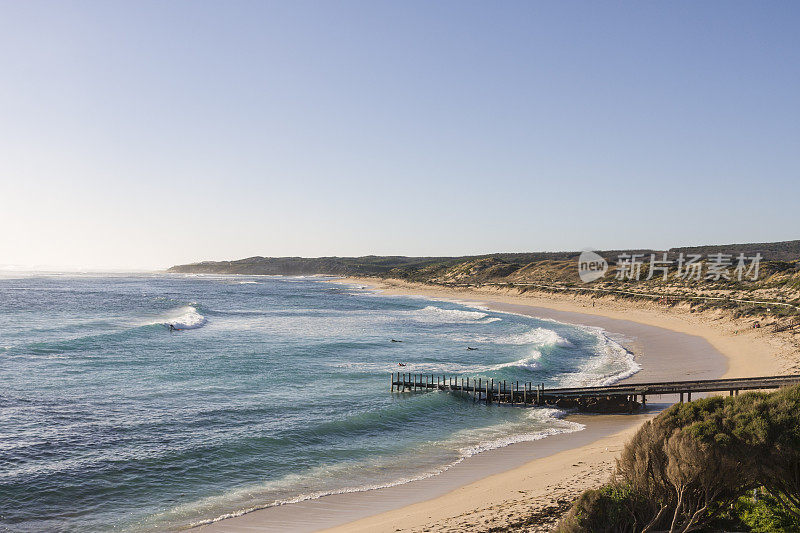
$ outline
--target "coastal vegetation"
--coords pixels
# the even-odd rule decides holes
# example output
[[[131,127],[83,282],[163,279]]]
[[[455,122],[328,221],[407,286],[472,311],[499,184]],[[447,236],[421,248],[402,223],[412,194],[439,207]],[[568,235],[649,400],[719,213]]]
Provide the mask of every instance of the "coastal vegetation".
[[[769,392],[753,392],[734,397],[711,397],[673,406],[643,425],[627,444],[618,460],[614,478],[603,487],[583,492],[562,519],[557,529],[558,533],[619,532],[755,531],[759,532],[800,531],[800,385]]]
[[[439,257],[370,256],[360,257],[284,258],[254,257],[232,261],[208,261],[171,267],[168,272],[185,273],[268,275],[323,275],[373,277],[428,284],[462,287],[490,287],[521,292],[581,294],[593,298],[607,298],[649,301],[664,306],[682,306],[693,312],[721,310],[736,318],[751,318],[756,321],[780,324],[796,320],[800,312],[800,240],[782,242],[674,248],[667,250],[615,250],[598,252],[608,260],[608,271],[604,277],[591,283],[582,283],[579,277],[577,263],[580,252],[501,253],[477,256]],[[648,279],[650,258],[663,258],[665,252],[673,262],[681,254],[702,256],[700,264],[704,273],[708,271],[709,257],[719,253],[757,255],[761,257],[757,279],[710,279],[705,275],[698,277],[678,277],[674,267],[667,279],[657,274]],[[642,262],[640,280],[617,275],[623,267],[618,259],[625,254],[636,254]]]
[[[579,282],[575,266],[581,251],[559,252],[499,253],[472,256],[442,257],[371,256],[355,257],[264,257],[260,256],[228,261],[205,261],[171,267],[168,272],[267,275],[305,275],[372,276],[422,282],[451,283],[477,283],[491,281],[538,281]],[[772,243],[756,243],[672,248],[668,250],[637,249],[599,251],[600,255],[608,259],[611,265],[622,254],[639,254],[646,258],[653,254],[698,254],[704,256],[717,253],[744,253],[750,256],[758,253],[767,261],[775,264],[777,268],[797,270],[797,262],[800,258],[800,240]]]

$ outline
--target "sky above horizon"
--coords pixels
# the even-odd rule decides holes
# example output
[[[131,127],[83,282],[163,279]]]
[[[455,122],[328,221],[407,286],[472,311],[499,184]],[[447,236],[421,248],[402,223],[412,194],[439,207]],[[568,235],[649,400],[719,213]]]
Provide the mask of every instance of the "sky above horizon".
[[[0,11],[0,266],[30,268],[154,269],[181,263],[255,256],[462,255],[495,252],[603,249],[777,241],[800,238],[800,4],[793,2],[353,2],[189,2],[23,2],[3,0]]]

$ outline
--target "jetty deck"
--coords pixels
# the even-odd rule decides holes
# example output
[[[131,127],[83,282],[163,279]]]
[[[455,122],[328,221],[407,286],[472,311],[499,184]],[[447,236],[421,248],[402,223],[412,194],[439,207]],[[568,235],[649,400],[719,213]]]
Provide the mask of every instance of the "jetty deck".
[[[767,390],[800,383],[800,374],[761,377],[638,383],[627,383],[607,386],[560,388],[547,388],[541,383],[499,380],[448,375],[398,373],[392,373],[390,380],[390,390],[399,392],[436,390],[457,392],[470,395],[476,401],[525,405],[555,406],[569,408],[573,407],[593,411],[630,411],[646,404],[648,396],[669,394],[679,396],[680,402],[691,401],[693,393],[726,392],[733,396],[744,390]]]

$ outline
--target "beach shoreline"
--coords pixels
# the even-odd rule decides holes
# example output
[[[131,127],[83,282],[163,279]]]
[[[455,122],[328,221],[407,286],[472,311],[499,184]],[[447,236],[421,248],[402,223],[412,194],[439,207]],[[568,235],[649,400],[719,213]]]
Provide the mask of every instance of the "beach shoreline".
[[[632,415],[572,415],[568,418],[586,425],[583,431],[552,436],[538,441],[514,444],[470,457],[441,474],[396,486],[328,496],[297,503],[263,509],[196,528],[205,531],[399,531],[450,531],[491,529],[515,524],[515,529],[546,531],[580,491],[602,484],[611,474],[615,457],[638,426],[675,400],[652,398],[647,413]],[[791,369],[793,348],[784,344],[769,342],[758,332],[744,332],[722,317],[703,317],[642,305],[553,294],[518,294],[504,289],[456,289],[397,281],[366,278],[344,278],[333,281],[377,290],[386,295],[415,295],[435,299],[454,300],[503,312],[510,312],[569,323],[601,327],[632,352],[643,370],[627,379],[633,381],[751,376],[784,373]]]

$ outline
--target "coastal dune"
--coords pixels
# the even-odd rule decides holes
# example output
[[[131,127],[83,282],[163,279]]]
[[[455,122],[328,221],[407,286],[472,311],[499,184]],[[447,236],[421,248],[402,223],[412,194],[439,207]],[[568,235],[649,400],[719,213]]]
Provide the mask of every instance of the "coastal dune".
[[[326,496],[318,499],[259,510],[196,528],[205,531],[312,531],[323,530],[347,532],[488,530],[496,528],[547,532],[583,489],[599,486],[611,475],[617,454],[640,425],[676,400],[669,397],[649,398],[648,412],[632,415],[572,415],[568,418],[585,426],[580,432],[551,436],[538,441],[515,444],[473,456],[438,475],[387,488]],[[395,281],[351,278],[337,281],[367,285],[388,294],[419,295],[470,302],[495,310],[602,328],[633,353],[641,369],[629,382],[753,376],[779,374],[793,369],[796,351],[791,343],[719,316],[701,316],[655,306],[560,295],[531,295],[493,289],[453,289]]]

